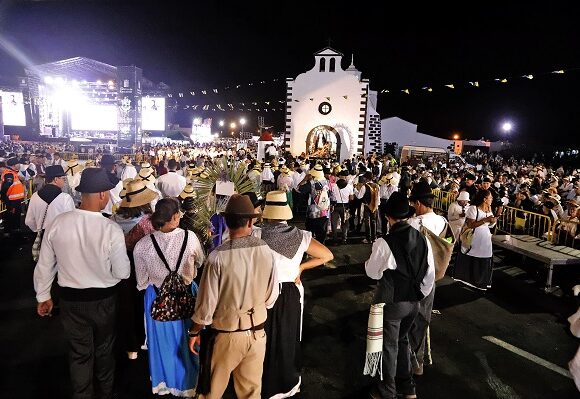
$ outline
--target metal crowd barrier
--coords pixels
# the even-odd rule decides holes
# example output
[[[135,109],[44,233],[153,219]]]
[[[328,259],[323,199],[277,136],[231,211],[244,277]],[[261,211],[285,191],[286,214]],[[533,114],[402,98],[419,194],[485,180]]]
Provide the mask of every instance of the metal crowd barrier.
[[[545,239],[552,241],[553,230],[554,224],[551,218],[542,214],[526,211],[516,208],[505,206],[503,208],[503,212],[498,218],[496,229],[496,233],[519,235],[519,234],[532,236],[538,238]]]
[[[446,218],[450,204],[454,202],[458,194],[454,192],[443,191],[438,189],[431,190],[435,196],[433,205],[433,209],[442,213],[443,213]]]
[[[573,221],[562,219],[558,219],[553,225],[553,230],[550,236],[551,242],[555,245],[565,246],[580,249],[580,221]]]
[[[0,202],[0,214],[6,211],[6,209],[7,209],[5,204],[1,201]]]

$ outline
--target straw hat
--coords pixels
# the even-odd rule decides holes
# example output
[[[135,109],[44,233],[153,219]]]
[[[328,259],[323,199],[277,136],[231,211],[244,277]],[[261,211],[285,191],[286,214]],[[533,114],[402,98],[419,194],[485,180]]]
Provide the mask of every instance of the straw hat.
[[[143,168],[145,167],[141,168],[138,174],[139,179],[148,183],[154,183],[155,181],[155,177],[154,172],[152,168]]]
[[[124,155],[121,159],[121,162],[125,164],[131,164],[131,160],[129,156],[128,155]]]
[[[144,168],[151,169],[151,164],[148,162],[142,162],[140,166],[142,167],[140,168]]]
[[[279,169],[281,173],[282,174],[288,176],[290,171],[286,165],[283,166]]]
[[[263,209],[262,216],[264,219],[285,220],[289,220],[293,218],[292,212],[287,202],[287,197],[286,192],[282,191],[271,191],[267,193],[264,210]]]
[[[309,172],[309,173],[313,178],[315,181],[319,181],[324,179],[324,174],[322,166],[320,164],[316,164]]]
[[[192,198],[196,198],[197,196],[192,186],[193,185],[187,184],[179,195],[180,198],[183,199],[190,197]]]
[[[66,173],[69,174],[73,175],[79,172],[83,169],[80,165],[77,160],[70,159],[72,160],[67,161],[67,166]]]
[[[94,161],[90,159],[86,161],[84,167],[86,168],[90,167],[94,167],[95,165]]]
[[[142,206],[150,203],[158,197],[158,194],[154,191],[148,188],[146,184],[143,180],[139,179],[134,179],[125,183],[124,181],[124,189],[123,198],[121,202],[120,207],[126,207],[130,208]]]

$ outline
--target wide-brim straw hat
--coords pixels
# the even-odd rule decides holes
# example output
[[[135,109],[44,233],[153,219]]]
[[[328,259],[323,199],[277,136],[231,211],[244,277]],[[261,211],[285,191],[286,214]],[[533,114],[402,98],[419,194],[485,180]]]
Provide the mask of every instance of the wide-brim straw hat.
[[[322,167],[320,164],[316,164],[309,172],[309,173],[313,178],[313,179],[318,181],[324,179],[324,172]]]
[[[286,192],[282,191],[271,191],[267,193],[264,210],[263,209],[262,216],[264,219],[281,220],[289,220],[293,218],[293,213],[287,202],[287,197]]]
[[[124,181],[124,191],[120,207],[124,207],[131,208],[142,206],[150,203],[158,197],[158,193],[148,188],[146,184],[143,180],[139,179],[133,179],[125,184]]]
[[[290,170],[289,170],[287,166],[283,165],[285,166],[283,166],[278,170],[282,173],[281,174],[285,175],[289,175]]]
[[[94,161],[90,159],[86,161],[84,165],[85,168],[90,167],[94,167],[95,165]]]
[[[67,162],[67,167],[66,171],[67,176],[68,174],[73,175],[83,170],[82,166],[78,163],[78,160],[70,160],[68,161]]]
[[[156,179],[153,168],[141,168],[138,174],[139,179],[148,183],[154,183]]]
[[[187,184],[179,195],[180,198],[183,199],[190,197],[192,198],[196,198],[197,196],[192,185],[188,184],[188,186]]]

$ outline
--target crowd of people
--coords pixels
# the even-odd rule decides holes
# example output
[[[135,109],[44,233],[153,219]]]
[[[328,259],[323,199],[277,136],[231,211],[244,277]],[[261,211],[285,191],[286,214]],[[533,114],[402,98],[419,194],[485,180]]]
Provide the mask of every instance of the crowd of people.
[[[552,219],[572,222],[566,233],[575,238],[580,204],[580,170],[486,154],[475,154],[460,161],[426,157],[399,165],[391,155],[358,155],[343,161],[294,156],[276,148],[258,160],[255,147],[209,144],[202,146],[159,146],[116,157],[104,150],[97,153],[94,160],[62,159],[63,148],[37,143],[26,146],[6,144],[0,149],[1,199],[6,208],[2,214],[5,237],[22,230],[20,217],[25,213],[25,225],[38,236],[32,249],[40,251],[33,277],[40,317],[51,315],[54,304],[50,291],[56,276],[63,324],[69,345],[70,373],[74,398],[112,395],[115,364],[114,345],[119,346],[129,359],[137,359],[140,349],[147,349],[152,393],[188,397],[221,398],[232,375],[238,398],[280,398],[294,396],[302,386],[300,348],[304,303],[303,272],[332,261],[333,255],[327,246],[348,244],[356,234],[373,248],[365,267],[368,277],[378,281],[372,305],[380,305],[381,331],[380,366],[368,351],[369,373],[378,378],[370,396],[379,398],[416,397],[413,376],[422,374],[427,357],[426,345],[435,292],[434,248],[420,231],[425,228],[442,237],[448,228],[458,245],[452,278],[484,292],[492,286],[492,232],[505,207],[542,214]],[[208,168],[224,160],[242,169],[253,190],[229,196],[225,209],[208,220],[209,235],[194,229],[197,182],[208,178]],[[196,299],[192,315],[162,321],[151,314],[165,297],[173,274]],[[447,192],[450,204],[446,215],[435,212],[436,191]],[[304,229],[297,228],[293,220],[304,217]],[[460,239],[467,229],[473,232],[469,242]]]

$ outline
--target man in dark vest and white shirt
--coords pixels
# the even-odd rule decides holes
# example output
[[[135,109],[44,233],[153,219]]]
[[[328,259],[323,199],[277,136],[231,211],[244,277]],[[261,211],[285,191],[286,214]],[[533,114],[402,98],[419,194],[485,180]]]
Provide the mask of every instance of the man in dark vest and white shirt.
[[[401,192],[394,192],[388,200],[384,208],[389,225],[389,234],[376,240],[373,244],[371,256],[364,265],[368,276],[378,281],[372,304],[384,304],[383,315],[382,377],[371,391],[371,398],[396,398],[398,393],[407,399],[416,398],[415,387],[411,366],[408,334],[419,309],[419,301],[431,292],[435,277],[434,259],[430,244],[423,234],[408,224],[406,219],[414,214],[414,209],[410,207],[406,195]]]

